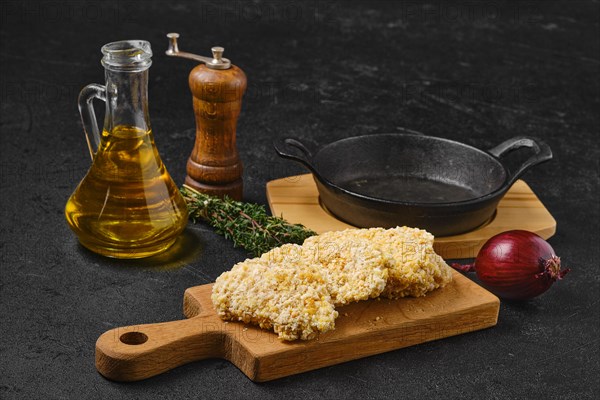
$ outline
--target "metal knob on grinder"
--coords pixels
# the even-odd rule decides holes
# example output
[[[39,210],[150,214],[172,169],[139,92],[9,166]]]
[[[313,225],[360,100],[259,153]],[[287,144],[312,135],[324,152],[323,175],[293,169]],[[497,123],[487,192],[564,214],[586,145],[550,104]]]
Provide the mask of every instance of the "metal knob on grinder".
[[[221,197],[226,195],[240,201],[243,195],[242,164],[239,158],[236,143],[236,131],[237,121],[241,108],[241,102],[247,86],[247,80],[243,71],[223,56],[224,49],[220,47],[212,47],[212,58],[179,51],[177,40],[179,33],[168,33],[169,45],[166,55],[190,59],[202,63],[190,71],[189,84],[193,99],[193,105],[196,122],[196,138],[194,147],[187,163],[186,184],[204,193]]]

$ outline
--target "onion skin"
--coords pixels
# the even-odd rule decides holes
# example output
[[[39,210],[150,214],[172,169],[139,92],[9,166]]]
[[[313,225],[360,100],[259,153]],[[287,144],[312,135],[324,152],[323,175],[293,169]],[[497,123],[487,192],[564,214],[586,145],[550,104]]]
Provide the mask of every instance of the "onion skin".
[[[512,300],[527,300],[535,297],[547,291],[556,280],[561,280],[570,269],[560,270],[560,259],[549,244],[542,238],[534,233],[522,230],[514,230],[502,233],[489,239],[480,250],[473,265],[451,265],[462,272],[475,270],[479,279],[484,287],[501,298]]]

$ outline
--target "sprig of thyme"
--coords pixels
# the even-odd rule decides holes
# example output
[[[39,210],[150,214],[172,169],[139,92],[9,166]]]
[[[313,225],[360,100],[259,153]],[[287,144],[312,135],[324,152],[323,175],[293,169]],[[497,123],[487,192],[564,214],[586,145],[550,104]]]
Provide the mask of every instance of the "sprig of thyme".
[[[279,217],[268,215],[264,206],[256,204],[236,201],[226,197],[222,199],[201,193],[185,184],[180,190],[187,204],[190,217],[195,221],[200,219],[212,226],[216,232],[233,241],[235,247],[242,247],[255,256],[259,256],[273,248],[280,246],[286,243],[293,243],[302,244],[305,239],[316,234],[316,233],[300,224],[291,224]]]

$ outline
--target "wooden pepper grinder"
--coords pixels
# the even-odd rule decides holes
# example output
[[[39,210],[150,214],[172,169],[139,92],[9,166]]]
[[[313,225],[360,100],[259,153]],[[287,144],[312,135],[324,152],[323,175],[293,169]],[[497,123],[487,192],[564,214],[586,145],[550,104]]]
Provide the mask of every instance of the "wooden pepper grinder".
[[[222,56],[224,51],[222,47],[212,47],[213,59],[179,51],[177,41],[178,33],[168,33],[169,45],[166,55],[191,59],[202,63],[191,70],[189,77],[189,84],[193,97],[193,105],[196,123],[196,138],[194,148],[187,162],[186,184],[206,194],[222,197],[226,195],[236,200],[241,200],[243,195],[242,164],[238,154],[236,143],[236,131],[237,121],[241,108],[241,100],[247,86],[247,80],[244,72]]]

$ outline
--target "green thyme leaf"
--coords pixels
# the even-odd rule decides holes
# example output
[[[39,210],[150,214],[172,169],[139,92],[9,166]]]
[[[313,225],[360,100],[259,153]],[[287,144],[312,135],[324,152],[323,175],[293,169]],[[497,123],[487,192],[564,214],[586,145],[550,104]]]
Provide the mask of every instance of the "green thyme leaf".
[[[286,243],[302,244],[306,238],[316,235],[316,233],[300,224],[291,224],[279,217],[268,215],[264,206],[256,204],[236,201],[227,197],[223,199],[213,196],[203,194],[185,184],[180,190],[187,204],[190,217],[194,222],[199,219],[207,223],[214,228],[217,233],[233,241],[235,247],[242,247],[255,256],[259,256],[273,248],[278,247]]]

